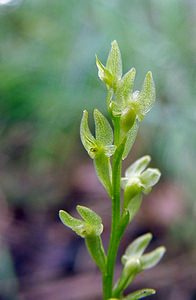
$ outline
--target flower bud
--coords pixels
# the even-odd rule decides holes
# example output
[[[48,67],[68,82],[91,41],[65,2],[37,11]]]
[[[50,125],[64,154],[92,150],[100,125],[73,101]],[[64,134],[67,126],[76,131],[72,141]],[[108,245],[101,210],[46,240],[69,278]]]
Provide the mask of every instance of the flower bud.
[[[131,129],[134,124],[136,118],[136,114],[134,109],[132,108],[127,108],[122,112],[121,117],[121,127],[126,134],[130,129]]]

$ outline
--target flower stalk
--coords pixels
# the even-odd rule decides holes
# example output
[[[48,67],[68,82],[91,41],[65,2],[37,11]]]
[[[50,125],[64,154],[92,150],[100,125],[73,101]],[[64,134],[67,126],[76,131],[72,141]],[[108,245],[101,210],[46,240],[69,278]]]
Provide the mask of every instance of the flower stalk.
[[[124,233],[127,227],[134,217],[142,204],[143,194],[148,194],[152,188],[160,179],[160,172],[158,169],[148,168],[150,161],[150,156],[145,156],[139,159],[126,170],[124,178],[122,175],[122,163],[129,153],[135,140],[138,130],[139,125],[152,107],[155,101],[155,87],[151,72],[147,72],[141,91],[134,91],[134,81],[136,73],[134,68],[130,69],[123,77],[122,72],[122,63],[120,50],[116,41],[113,41],[111,47],[105,67],[96,55],[96,62],[98,70],[98,76],[105,85],[107,90],[106,104],[110,119],[110,123],[107,119],[98,109],[94,109],[95,135],[92,134],[88,124],[88,112],[84,110],[81,122],[80,130],[81,140],[83,145],[90,157],[94,162],[94,166],[99,179],[111,199],[111,230],[109,243],[107,251],[105,252],[102,242],[101,236],[103,229],[102,221],[100,216],[89,208],[82,206],[76,206],[81,219],[74,218],[67,212],[61,210],[59,214],[61,221],[84,239],[89,253],[99,269],[102,275],[103,293],[103,300],[136,300],[146,297],[155,293],[154,289],[144,289],[137,291],[125,296],[124,293],[127,287],[139,273],[156,265],[164,255],[165,247],[160,247],[147,254],[143,254],[153,235],[147,234],[138,238],[129,245],[122,258],[122,262],[123,266],[121,274],[116,283],[114,283],[114,275],[117,255],[119,246]],[[123,199],[121,199],[121,190],[124,190]]]

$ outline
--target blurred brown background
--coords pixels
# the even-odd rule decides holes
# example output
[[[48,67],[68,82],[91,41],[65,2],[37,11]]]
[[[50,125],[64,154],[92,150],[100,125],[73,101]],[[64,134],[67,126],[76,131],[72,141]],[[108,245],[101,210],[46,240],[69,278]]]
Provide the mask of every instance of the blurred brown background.
[[[79,139],[79,124],[83,108],[91,111],[95,106],[105,113],[105,89],[98,79],[95,63],[95,52],[105,62],[112,40],[116,39],[121,48],[125,73],[132,65],[137,69],[136,89],[140,89],[145,73],[149,70],[153,71],[157,92],[157,102],[141,126],[137,140],[132,153],[125,163],[124,167],[137,158],[147,153],[153,157],[152,166],[158,167],[162,172],[161,182],[145,200],[141,210],[127,231],[119,252],[119,258],[130,241],[138,235],[150,231],[154,234],[152,248],[163,243],[167,248],[167,254],[159,266],[141,275],[134,282],[130,290],[146,287],[157,288],[157,294],[151,299],[160,300],[196,300],[196,252],[195,225],[196,206],[195,201],[196,187],[195,183],[196,123],[195,87],[196,69],[196,0],[139,0],[105,0],[70,1],[60,0],[0,0],[0,300],[93,300],[100,299],[101,285],[99,273],[90,259],[85,249],[83,240],[62,225],[58,218],[58,209],[66,209],[75,215],[75,204],[84,204],[96,210],[102,216],[104,224],[103,243],[107,247],[110,222],[110,202],[95,175],[91,160],[83,149]],[[118,259],[117,273],[121,271],[120,259]]]

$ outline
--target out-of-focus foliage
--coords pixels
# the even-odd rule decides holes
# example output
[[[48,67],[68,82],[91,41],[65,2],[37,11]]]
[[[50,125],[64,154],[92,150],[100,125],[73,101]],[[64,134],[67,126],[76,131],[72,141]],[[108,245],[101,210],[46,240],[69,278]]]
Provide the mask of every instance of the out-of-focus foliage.
[[[196,146],[195,124],[196,120],[195,105],[195,54],[196,48],[195,35],[196,5],[195,1],[172,0],[160,1],[152,0],[144,1],[114,0],[110,1],[96,0],[79,1],[27,0],[25,1],[13,1],[8,5],[0,5],[0,109],[1,137],[3,153],[7,151],[5,138],[13,132],[22,130],[28,133],[29,143],[28,155],[33,169],[39,168],[41,161],[61,162],[75,143],[75,125],[78,125],[82,108],[90,109],[93,107],[104,108],[104,94],[95,75],[94,55],[96,51],[101,59],[107,51],[108,40],[118,39],[126,65],[136,67],[139,74],[136,79],[136,88],[141,85],[144,75],[149,69],[153,71],[158,93],[158,99],[156,107],[145,123],[155,129],[151,137],[143,130],[143,140],[160,161],[160,168],[169,174],[180,177],[188,182],[191,193],[194,187],[195,175],[194,159]]]

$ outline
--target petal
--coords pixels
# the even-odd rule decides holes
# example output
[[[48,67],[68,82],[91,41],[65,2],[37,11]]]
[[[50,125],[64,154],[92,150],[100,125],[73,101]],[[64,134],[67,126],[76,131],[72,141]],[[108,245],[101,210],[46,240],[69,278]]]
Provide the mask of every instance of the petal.
[[[66,211],[62,210],[60,210],[59,213],[60,221],[61,219],[62,223],[68,227],[73,229],[74,227],[81,226],[83,223],[83,221],[73,217],[68,213]]]
[[[159,180],[161,175],[160,171],[157,169],[153,168],[149,168],[143,172],[140,176],[140,179],[146,190],[147,189],[153,187]]]
[[[144,156],[137,160],[126,170],[125,175],[125,176],[129,178],[133,176],[137,176],[141,174],[146,168],[150,162],[151,160],[150,156],[146,155],[147,156]]]
[[[126,264],[127,261],[133,257],[138,257],[138,259],[142,255],[149,244],[152,238],[152,234],[151,233],[147,233],[134,240],[127,248],[124,255],[123,255],[122,259],[122,263],[125,264]]]
[[[81,237],[85,237],[86,231],[86,225],[84,221],[77,219],[73,217],[68,213],[66,211],[60,210],[59,212],[59,216],[61,220],[64,225],[70,228]]]
[[[165,247],[162,246],[147,254],[143,255],[140,259],[141,265],[143,270],[151,268],[157,265],[163,256],[166,250]]]

